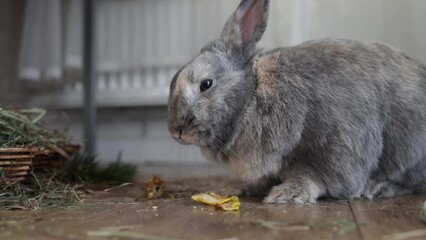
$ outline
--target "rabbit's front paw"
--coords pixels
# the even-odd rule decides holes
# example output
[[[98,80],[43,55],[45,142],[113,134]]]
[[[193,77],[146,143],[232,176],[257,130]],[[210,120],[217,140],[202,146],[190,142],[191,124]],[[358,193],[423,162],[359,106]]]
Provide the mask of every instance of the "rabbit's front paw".
[[[262,201],[265,203],[295,203],[299,204],[308,203],[315,203],[317,198],[322,194],[322,190],[316,183],[309,179],[299,178],[301,179],[295,179],[291,181],[287,181],[280,185],[273,187],[271,191],[267,197]]]

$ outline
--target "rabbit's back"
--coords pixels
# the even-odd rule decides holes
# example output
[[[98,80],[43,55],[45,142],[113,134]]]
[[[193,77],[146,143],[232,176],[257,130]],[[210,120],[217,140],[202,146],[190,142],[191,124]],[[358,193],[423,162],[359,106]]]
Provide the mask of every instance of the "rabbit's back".
[[[274,92],[263,90],[275,88],[275,95],[280,95],[282,99],[292,97],[303,103],[299,108],[306,108],[304,123],[299,146],[293,151],[293,156],[304,156],[306,164],[314,164],[316,169],[322,173],[324,180],[331,176],[329,184],[335,185],[335,195],[347,195],[341,193],[342,189],[352,189],[354,185],[368,185],[366,174],[370,175],[370,183],[392,182],[414,190],[425,190],[426,176],[426,67],[419,62],[388,46],[380,43],[362,43],[357,41],[325,39],[307,42],[294,47],[277,49],[259,56],[256,65],[259,79],[258,94],[270,99]],[[339,170],[347,168],[349,173],[343,175],[341,181],[335,177],[343,174],[333,174],[333,168]],[[334,158],[320,162],[325,150],[331,152],[325,158]],[[357,158],[345,157],[345,150],[360,157]],[[316,156],[314,160],[305,156]],[[339,145],[338,149],[333,147]]]

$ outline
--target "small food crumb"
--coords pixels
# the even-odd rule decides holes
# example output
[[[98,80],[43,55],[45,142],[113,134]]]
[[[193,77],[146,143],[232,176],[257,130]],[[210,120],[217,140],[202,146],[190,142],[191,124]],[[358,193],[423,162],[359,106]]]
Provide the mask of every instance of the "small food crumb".
[[[158,206],[152,206],[152,209],[157,210],[158,208]]]
[[[161,196],[163,194],[164,190],[164,180],[157,176],[153,176],[149,182],[146,185],[147,198],[150,199],[157,198]]]
[[[209,192],[205,193],[202,193],[194,195],[190,198],[198,202],[201,202],[205,204],[215,206],[216,208],[220,208],[227,211],[238,210],[240,209],[240,204],[239,200],[237,196],[230,196],[230,197],[226,195],[225,196],[219,195],[213,192]],[[203,208],[200,209],[203,210]]]

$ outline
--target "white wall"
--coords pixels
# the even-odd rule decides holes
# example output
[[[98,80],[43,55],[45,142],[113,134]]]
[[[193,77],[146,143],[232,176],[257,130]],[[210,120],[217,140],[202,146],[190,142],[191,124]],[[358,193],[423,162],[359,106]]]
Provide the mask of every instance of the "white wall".
[[[177,69],[195,55],[204,44],[218,36],[224,22],[238,4],[239,0],[99,0],[100,4],[98,30],[99,72],[98,101],[101,108],[99,118],[99,153],[105,160],[113,160],[120,150],[124,151],[124,159],[132,161],[174,162],[179,163],[203,161],[195,147],[183,147],[174,142],[168,135],[165,122],[168,85],[171,78]],[[349,38],[361,40],[377,40],[387,42],[426,63],[426,33],[424,24],[426,23],[426,1],[422,0],[271,0],[271,8],[270,21],[264,37],[259,45],[268,49],[280,46],[290,46],[307,40],[326,37]],[[56,125],[70,128],[70,134],[79,142],[83,142],[81,130],[81,114],[78,109],[81,104],[82,86],[76,74],[69,83],[64,83],[66,87],[53,90],[48,88],[44,91],[34,94],[28,100],[28,105],[64,109],[72,119],[68,122],[63,120],[60,111],[54,112],[48,120]],[[9,85],[3,80],[2,85]],[[4,40],[0,34],[0,41]]]
[[[100,109],[98,112],[98,147],[99,158],[104,161],[112,161],[116,159],[120,151],[122,151],[122,157],[126,162],[143,163],[154,163],[161,164],[165,163],[186,164],[198,164],[206,162],[201,155],[198,148],[193,146],[183,146],[174,141],[170,136],[167,129],[167,116],[165,107],[130,107],[126,108],[114,108]],[[66,110],[50,110],[45,120],[51,128],[65,129],[72,137],[72,141],[76,143],[84,143],[84,138],[82,130],[82,118],[81,111],[76,109],[70,109]]]
[[[169,82],[174,73],[197,53],[204,44],[218,37],[224,23],[238,4],[237,0],[100,0],[96,28],[98,60],[98,104],[103,107],[123,106],[166,105]],[[422,0],[271,0],[271,9],[269,25],[259,46],[268,49],[277,47],[294,45],[308,40],[328,37],[337,38],[347,38],[365,41],[383,41],[426,63],[426,34],[424,23],[426,23],[426,1]],[[78,77],[72,75],[65,84],[65,88],[58,91],[48,91],[36,95],[32,102],[39,105],[70,107],[81,106],[82,85]],[[80,25],[69,24],[64,31],[66,36],[73,36],[65,39],[71,49],[79,49],[80,37],[74,37]],[[78,58],[79,51],[75,50],[71,54],[73,59]],[[65,52],[64,60],[69,59]]]

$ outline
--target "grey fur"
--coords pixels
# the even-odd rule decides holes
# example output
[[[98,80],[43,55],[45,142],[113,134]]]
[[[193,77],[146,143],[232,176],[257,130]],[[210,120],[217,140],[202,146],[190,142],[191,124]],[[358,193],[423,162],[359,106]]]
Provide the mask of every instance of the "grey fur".
[[[267,24],[266,12],[259,16],[252,42],[246,46],[238,45],[238,37],[224,35],[206,46],[199,55],[183,68],[190,73],[185,80],[185,89],[198,89],[200,81],[206,78],[214,79],[214,86],[206,92],[198,92],[189,98],[174,86],[180,73],[172,80],[169,102],[169,130],[180,143],[199,145],[207,158],[222,162],[233,170],[250,185],[255,193],[265,194],[269,192],[264,201],[270,203],[301,202],[314,202],[319,196],[346,199],[361,197],[388,197],[403,194],[426,191],[426,67],[419,62],[388,46],[380,43],[363,43],[355,41],[326,39],[306,42],[297,46],[260,52],[254,47]],[[246,2],[260,1],[264,4],[252,4],[252,11],[267,11],[268,0],[243,0],[241,6]],[[227,23],[224,32],[233,27],[244,31],[242,23],[237,19]]]

